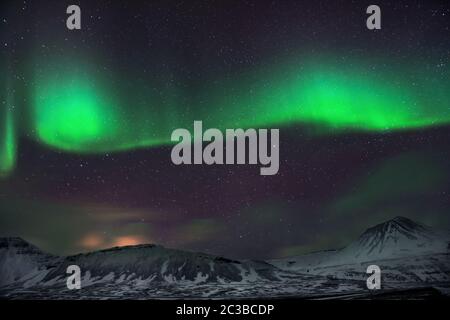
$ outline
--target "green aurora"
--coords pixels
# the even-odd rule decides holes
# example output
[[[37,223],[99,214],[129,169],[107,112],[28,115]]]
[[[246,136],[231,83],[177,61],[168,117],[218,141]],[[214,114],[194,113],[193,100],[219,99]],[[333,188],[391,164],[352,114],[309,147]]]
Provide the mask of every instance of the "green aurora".
[[[101,73],[84,59],[60,60],[56,59],[34,75],[34,84],[29,92],[30,102],[25,108],[27,116],[27,124],[16,131],[9,98],[2,110],[0,145],[0,175],[6,175],[14,169],[18,135],[26,133],[37,141],[52,148],[68,152],[97,154],[170,144],[170,134],[176,128],[192,128],[193,120],[203,120],[206,126],[220,128],[284,126],[303,124],[317,128],[319,132],[334,134],[348,130],[375,132],[421,128],[448,124],[450,120],[450,84],[447,71],[439,75],[419,66],[413,71],[403,67],[390,68],[389,65],[375,69],[361,62],[342,64],[324,57],[268,67],[263,70],[243,72],[225,80],[220,79],[207,84],[202,93],[190,94],[173,86],[157,90],[151,90],[159,84],[137,80],[130,83],[111,73]]]
[[[15,121],[13,109],[14,109],[11,94],[7,94],[6,103],[7,107],[0,109],[0,174],[0,178],[9,175],[13,170],[15,166],[17,142],[16,141],[17,138],[15,130]]]

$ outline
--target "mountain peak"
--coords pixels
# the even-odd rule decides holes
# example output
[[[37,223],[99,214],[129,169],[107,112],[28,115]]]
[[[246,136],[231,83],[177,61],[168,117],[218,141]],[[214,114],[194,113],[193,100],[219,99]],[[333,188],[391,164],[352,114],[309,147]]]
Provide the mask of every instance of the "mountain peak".
[[[353,257],[357,260],[364,261],[369,261],[374,259],[393,258],[403,256],[432,253],[437,252],[444,252],[446,249],[445,243],[433,230],[410,219],[398,215],[397,217],[379,224],[366,230],[357,240],[344,249],[345,254]]]
[[[0,237],[0,250],[4,249],[4,250],[21,254],[26,254],[41,255],[50,256],[39,249],[39,248],[20,237]]]
[[[20,237],[0,237],[0,248],[19,247],[23,247],[32,246],[29,243]]]
[[[380,232],[385,235],[391,234],[398,233],[411,239],[415,239],[418,237],[432,238],[435,236],[433,231],[427,227],[406,217],[398,216],[397,217],[374,226],[368,229],[361,235],[360,239]]]
[[[386,223],[392,223],[399,224],[405,226],[410,226],[419,227],[419,228],[423,227],[421,224],[410,219],[402,216],[396,216],[396,217],[392,219],[385,222]]]
[[[392,219],[388,221],[392,221],[402,223],[408,223],[412,222],[415,223],[410,219],[402,216],[397,216]]]

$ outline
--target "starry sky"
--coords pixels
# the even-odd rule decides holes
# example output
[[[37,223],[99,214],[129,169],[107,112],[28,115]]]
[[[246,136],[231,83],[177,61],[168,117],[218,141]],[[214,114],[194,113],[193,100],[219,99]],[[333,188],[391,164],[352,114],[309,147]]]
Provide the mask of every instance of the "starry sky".
[[[317,250],[343,247],[368,227],[399,215],[442,229],[450,229],[450,77],[450,4],[445,1],[377,1],[382,13],[382,30],[367,30],[366,25],[368,1],[104,1],[47,1],[1,1],[0,11],[0,236],[20,236],[53,253],[70,254],[114,246],[149,243],[240,258],[261,259],[294,255]],[[201,120],[206,128],[280,128],[280,168],[277,175],[261,176],[257,165],[173,165],[170,158],[172,131],[177,128],[192,129],[194,120]],[[81,7],[81,30],[66,29],[66,8],[73,3]]]

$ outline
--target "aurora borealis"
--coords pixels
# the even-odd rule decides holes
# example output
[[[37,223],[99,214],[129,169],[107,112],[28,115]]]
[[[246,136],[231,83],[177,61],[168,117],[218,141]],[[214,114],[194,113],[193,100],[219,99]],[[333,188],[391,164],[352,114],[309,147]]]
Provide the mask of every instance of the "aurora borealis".
[[[329,128],[339,131],[348,129],[379,132],[444,125],[450,121],[450,113],[448,106],[450,87],[449,79],[445,76],[426,83],[419,79],[412,84],[392,75],[387,65],[385,73],[379,71],[371,72],[370,67],[351,62],[352,67],[333,65],[325,60],[321,62],[289,64],[284,73],[271,67],[252,75],[245,75],[239,79],[228,81],[217,80],[216,87],[203,89],[212,95],[202,95],[203,103],[218,111],[199,110],[192,107],[202,103],[189,97],[188,103],[175,94],[170,98],[175,115],[162,123],[153,119],[160,116],[151,95],[138,90],[138,98],[128,95],[122,88],[115,89],[101,81],[101,76],[87,70],[82,61],[71,62],[68,69],[64,62],[56,63],[42,71],[42,75],[36,79],[36,86],[32,90],[30,129],[35,133],[37,141],[58,149],[70,152],[99,153],[128,150],[139,147],[150,147],[171,143],[168,134],[177,127],[187,127],[196,119],[208,119],[211,126],[225,128],[233,125],[240,127],[284,126],[297,123],[316,126],[325,130]],[[129,117],[126,112],[131,109],[142,117]],[[4,166],[11,161],[11,154],[4,162]],[[183,117],[177,117],[176,112],[184,112]],[[9,135],[5,135],[5,139],[16,140]],[[420,93],[415,90],[415,86],[421,87]],[[231,83],[238,83],[238,91]],[[399,71],[405,73],[404,66]]]
[[[1,4],[0,119],[0,226],[0,233],[18,233],[64,252],[102,247],[130,238],[130,243],[147,241],[234,256],[272,256],[320,248],[331,243],[345,244],[345,239],[333,238],[332,226],[337,225],[357,234],[358,227],[402,213],[436,225],[448,225],[449,190],[445,183],[450,171],[446,160],[450,121],[449,6],[435,0],[422,4],[420,15],[414,6],[384,0],[382,31],[365,30],[365,3],[355,4],[349,1],[306,3],[290,1],[278,4],[266,2],[169,3],[136,2],[132,4],[80,1],[83,17],[82,31],[68,31],[64,25],[66,3],[48,0],[42,7],[32,2],[22,6],[9,0]],[[208,128],[280,128],[280,174],[269,179],[253,176],[254,170],[244,166],[180,168],[170,164],[171,132],[177,128],[191,128],[194,120],[202,120]],[[344,226],[339,217],[353,217],[354,225]],[[42,233],[30,227],[38,222]],[[392,190],[389,196],[378,189]]]
[[[0,143],[0,176],[5,175],[9,173],[13,170],[15,164],[16,150],[16,138],[13,113],[9,111],[5,111],[3,117],[4,115],[4,121],[2,124],[2,135],[3,139]]]

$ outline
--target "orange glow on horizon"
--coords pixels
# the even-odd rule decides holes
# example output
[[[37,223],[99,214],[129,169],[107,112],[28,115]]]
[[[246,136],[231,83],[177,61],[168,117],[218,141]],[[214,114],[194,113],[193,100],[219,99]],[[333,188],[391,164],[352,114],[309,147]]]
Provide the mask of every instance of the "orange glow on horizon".
[[[114,239],[113,246],[119,246],[117,247],[125,246],[129,246],[133,245],[144,244],[146,240],[141,237],[137,236],[121,236]]]
[[[96,249],[100,247],[104,242],[103,238],[101,236],[94,234],[88,234],[81,240],[81,244],[84,248],[89,249]]]
[[[103,235],[99,234],[92,233],[86,235],[81,239],[79,243],[81,247],[85,250],[97,250],[106,248],[117,247],[130,246],[149,243],[151,242],[145,237],[136,235],[118,236],[111,239],[106,239]]]

